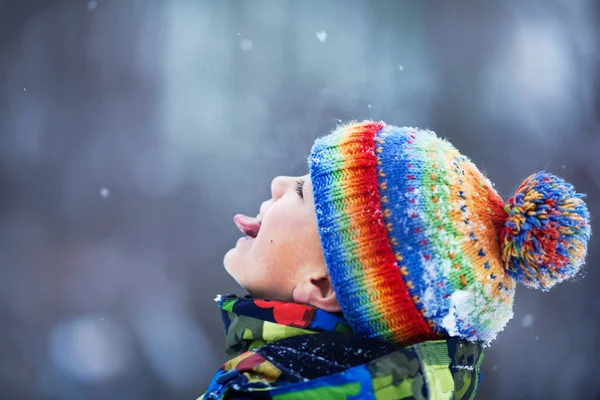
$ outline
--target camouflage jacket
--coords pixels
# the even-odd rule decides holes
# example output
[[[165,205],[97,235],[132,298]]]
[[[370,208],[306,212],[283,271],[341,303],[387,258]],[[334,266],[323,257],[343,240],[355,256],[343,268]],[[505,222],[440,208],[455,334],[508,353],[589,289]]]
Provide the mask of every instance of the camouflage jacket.
[[[328,313],[308,305],[237,297],[228,295],[219,301],[225,325],[227,352],[235,357],[223,365],[213,377],[207,391],[200,399],[271,399],[275,400],[304,399],[313,400],[332,399],[473,399],[480,380],[480,367],[484,353],[482,345],[453,339],[425,342],[406,347],[354,335],[341,314]]]

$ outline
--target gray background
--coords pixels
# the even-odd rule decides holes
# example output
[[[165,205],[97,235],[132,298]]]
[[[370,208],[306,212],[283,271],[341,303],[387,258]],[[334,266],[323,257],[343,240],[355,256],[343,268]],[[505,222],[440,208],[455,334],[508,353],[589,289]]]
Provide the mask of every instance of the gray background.
[[[277,174],[304,174],[306,157],[313,140],[347,119],[380,119],[392,124],[427,127],[446,137],[485,171],[506,199],[527,175],[545,168],[566,178],[587,194],[592,215],[600,215],[599,48],[600,3],[591,0],[501,1],[169,1],[147,0],[50,1],[0,0],[0,399],[194,399],[204,391],[212,373],[225,359],[220,315],[213,300],[217,293],[242,292],[222,269],[222,256],[240,235],[230,219],[237,211],[253,215],[269,193],[269,182]],[[600,393],[598,366],[600,347],[600,303],[597,240],[593,237],[585,277],[543,293],[518,287],[514,319],[486,353],[481,399],[593,399]]]

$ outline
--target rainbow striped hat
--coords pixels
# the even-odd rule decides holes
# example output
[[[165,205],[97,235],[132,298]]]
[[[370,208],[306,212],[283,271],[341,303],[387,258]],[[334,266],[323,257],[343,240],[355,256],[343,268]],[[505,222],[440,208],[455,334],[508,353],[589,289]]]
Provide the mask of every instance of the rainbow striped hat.
[[[518,189],[515,196],[504,202],[487,179],[468,158],[462,155],[449,143],[429,131],[391,126],[380,121],[345,124],[315,142],[308,160],[321,241],[331,280],[344,315],[356,333],[406,345],[442,337],[460,337],[468,340],[491,342],[512,317],[515,282],[519,281],[530,287],[546,290],[561,281],[575,276],[583,263],[590,234],[589,213],[581,195],[562,179],[544,172],[530,176]]]

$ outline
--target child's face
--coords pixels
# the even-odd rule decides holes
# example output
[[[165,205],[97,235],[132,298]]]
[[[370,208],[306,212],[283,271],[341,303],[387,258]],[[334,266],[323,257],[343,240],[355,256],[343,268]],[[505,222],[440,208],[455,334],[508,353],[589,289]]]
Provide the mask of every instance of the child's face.
[[[260,228],[255,238],[245,237],[239,239],[235,247],[227,252],[224,259],[224,265],[229,274],[253,296],[257,297],[293,301],[295,296],[294,290],[308,277],[316,279],[328,275],[319,237],[310,177],[306,175],[301,177],[276,177],[271,184],[272,198],[262,204],[258,218],[261,222]],[[252,221],[246,226],[257,226]],[[246,217],[236,216],[245,220]]]

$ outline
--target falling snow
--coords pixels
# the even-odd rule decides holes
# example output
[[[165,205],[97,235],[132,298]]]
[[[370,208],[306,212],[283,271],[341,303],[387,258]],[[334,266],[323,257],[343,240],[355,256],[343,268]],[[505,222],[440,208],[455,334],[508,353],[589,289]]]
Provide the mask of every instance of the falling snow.
[[[529,327],[533,325],[534,321],[534,316],[530,314],[526,314],[522,317],[521,322],[522,326],[525,327]]]
[[[289,129],[304,132],[306,123],[289,107],[306,102],[319,113],[340,109],[339,98],[358,99],[357,115],[329,120],[312,136],[321,135],[352,118],[375,118],[397,93],[421,92],[425,100],[434,93],[443,105],[455,93],[456,75],[446,74],[444,61],[468,57],[474,46],[485,56],[458,69],[458,76],[483,76],[475,96],[458,96],[458,103],[473,104],[480,119],[464,121],[468,128],[489,120],[483,135],[491,135],[494,121],[501,120],[559,144],[565,130],[548,127],[589,125],[580,144],[560,154],[564,164],[553,167],[566,175],[566,163],[579,157],[583,170],[593,175],[598,123],[585,123],[593,96],[589,94],[595,68],[577,68],[599,49],[591,34],[600,17],[572,11],[567,25],[553,9],[540,13],[512,10],[494,24],[483,24],[477,35],[466,35],[469,19],[481,19],[498,7],[484,4],[468,15],[457,14],[453,35],[421,36],[413,25],[374,24],[349,2],[340,9],[312,10],[308,4],[300,10],[266,2],[248,2],[241,13],[230,13],[218,3],[184,2],[149,8],[118,29],[123,39],[117,43],[92,39],[110,38],[116,29],[110,15],[126,15],[132,6],[95,0],[82,0],[69,7],[52,6],[52,12],[40,12],[21,26],[15,26],[0,59],[7,62],[6,81],[15,85],[7,94],[2,126],[15,137],[3,142],[3,156],[15,181],[37,186],[45,174],[31,175],[39,167],[55,177],[67,170],[59,188],[52,187],[53,211],[73,229],[63,231],[77,240],[45,234],[54,231],[57,218],[36,218],[37,203],[23,200],[27,189],[9,195],[3,236],[18,243],[29,239],[32,248],[52,249],[44,266],[60,265],[65,253],[73,260],[69,276],[61,284],[64,294],[52,297],[42,309],[30,307],[31,293],[43,291],[44,280],[14,279],[4,302],[32,320],[65,307],[82,310],[109,302],[126,287],[128,306],[119,319],[84,313],[56,321],[36,337],[45,362],[27,366],[18,353],[32,344],[17,326],[9,328],[20,341],[4,354],[15,377],[26,369],[40,383],[41,397],[78,398],[77,391],[88,386],[104,388],[131,378],[131,371],[143,364],[142,385],[130,397],[146,392],[146,370],[155,376],[156,389],[169,397],[198,387],[198,373],[205,382],[216,369],[222,345],[213,335],[223,328],[210,323],[219,313],[206,305],[194,316],[186,295],[194,302],[206,301],[226,275],[202,282],[196,291],[188,290],[189,282],[163,281],[169,273],[185,277],[196,266],[185,261],[191,251],[203,255],[225,247],[231,235],[208,241],[181,241],[175,247],[194,247],[171,255],[173,241],[143,229],[161,223],[160,229],[183,234],[198,230],[193,218],[201,209],[209,227],[223,220],[230,204],[212,195],[215,187],[203,191],[185,189],[209,179],[219,189],[229,169],[207,170],[213,158],[205,156],[207,146],[217,149],[228,147],[233,159],[253,162],[252,144],[265,137],[264,126],[279,114],[290,114]],[[598,342],[598,335],[587,335],[585,318],[572,317],[573,325],[534,317],[543,301],[532,294],[521,300],[514,333],[526,339],[524,346],[513,346],[509,337],[496,341],[491,348],[509,360],[529,345],[525,362],[489,365],[490,388],[497,387],[500,398],[541,397],[577,398],[593,383],[593,359],[584,351]],[[140,168],[138,175],[152,176],[145,187],[158,195],[140,209],[137,196],[127,196],[132,174],[141,157],[155,147],[146,165],[159,165],[154,169]],[[89,58],[111,61],[111,68],[76,68],[71,75],[52,67],[23,70],[22,65],[54,65],[86,63]],[[226,135],[240,124],[226,122],[233,110],[245,128],[243,136],[251,146],[227,146],[230,141],[212,139],[217,134]],[[409,37],[416,43],[431,39],[442,63],[438,68],[427,68],[431,48],[398,45],[386,37]],[[158,100],[144,97],[157,78],[154,52],[157,40],[168,53],[168,65],[160,70]],[[268,153],[262,162],[268,164],[286,149],[300,147],[292,134],[270,146],[253,146]],[[37,256],[3,250],[7,278],[19,276],[21,264]],[[566,358],[544,348],[564,335],[581,338]],[[303,97],[314,92],[299,85],[288,85],[287,90],[276,90],[282,82],[303,82],[309,73],[309,81],[326,82],[317,102]],[[426,120],[429,111],[417,97],[404,110],[414,121],[395,118],[400,125]],[[566,301],[573,291],[600,309],[600,297],[582,285],[552,295]],[[59,50],[91,32],[82,60],[72,60],[72,52]],[[119,73],[134,68],[137,78],[123,102]],[[145,115],[159,109],[160,129],[150,128],[151,142],[144,142],[149,119],[130,117],[137,113]],[[305,29],[289,30],[283,47],[278,32],[294,20],[294,11],[301,11]],[[251,73],[255,89],[249,99],[247,82],[228,84],[228,76],[239,71]],[[363,103],[372,87],[385,87],[390,81],[398,87],[377,93],[378,109]],[[155,205],[180,206],[175,212],[157,220],[152,212]],[[553,381],[536,363],[565,370],[560,382]],[[271,63],[287,53],[297,56],[300,66]],[[379,74],[373,74],[372,63],[359,57],[376,49]],[[51,138],[65,156],[62,160],[43,147]],[[492,46],[485,41],[500,31],[507,46]],[[373,13],[381,15],[398,10],[372,2]],[[460,317],[458,305],[444,322],[456,327]],[[84,96],[100,84],[100,103]],[[141,231],[142,240],[118,240],[121,235]],[[249,194],[239,207],[249,208],[259,195]],[[51,35],[52,31],[65,24],[71,28],[67,35]],[[333,68],[323,68],[323,56],[336,56]],[[113,226],[116,240],[95,234]],[[514,92],[522,86],[526,99],[514,104]],[[447,24],[440,7],[432,24]],[[546,160],[509,159],[515,166]],[[345,352],[366,358],[365,349],[349,348]],[[34,93],[21,86],[24,97],[15,92],[22,83],[34,84]],[[70,24],[74,12],[83,14],[84,23]],[[236,33],[234,28],[254,25],[262,29]],[[178,202],[177,191],[199,197]],[[400,58],[409,62],[410,74],[405,75],[402,63],[394,64]],[[358,60],[355,68],[336,68],[350,60]],[[446,46],[464,36],[466,46]],[[262,103],[259,111],[238,104]],[[62,88],[68,88],[68,96],[52,98]],[[63,140],[79,135],[76,147]],[[105,217],[112,226],[92,224]],[[343,31],[350,18],[355,32]],[[270,168],[253,168],[263,172],[265,183]],[[12,379],[15,394],[22,379]],[[167,30],[156,33],[156,20]],[[134,44],[137,52],[120,54]],[[322,19],[325,12],[342,18]],[[171,170],[155,179],[154,171]],[[218,304],[228,297],[219,295],[213,298]],[[123,130],[142,133],[123,137]],[[326,46],[328,29],[335,34]],[[366,73],[372,85],[362,85]],[[524,370],[532,379],[519,379]],[[545,59],[541,67],[530,60]],[[582,97],[572,108],[571,98]],[[318,167],[323,158],[311,158]],[[146,291],[159,283],[160,290]],[[551,118],[536,118],[546,112]],[[535,332],[546,335],[544,342]]]
[[[244,51],[249,51],[253,48],[253,44],[252,41],[246,38],[245,38],[241,40],[240,44],[240,48]]]
[[[49,353],[51,361],[65,374],[83,382],[101,382],[121,375],[131,368],[134,359],[126,330],[118,322],[109,320],[110,323],[104,323],[104,320],[92,315],[83,315],[63,321],[52,328],[50,335]]]
[[[317,39],[321,42],[325,42],[327,38],[327,32],[323,30],[322,30],[316,33],[316,35]]]

